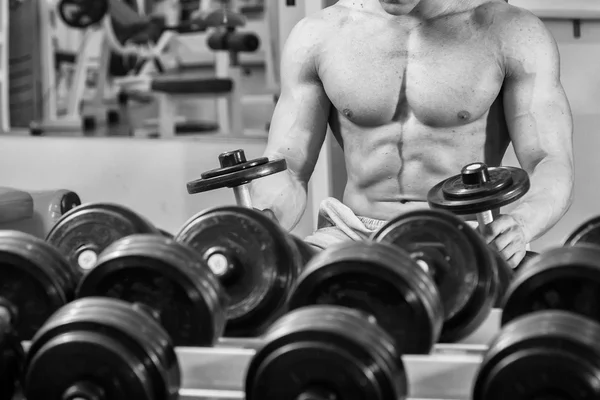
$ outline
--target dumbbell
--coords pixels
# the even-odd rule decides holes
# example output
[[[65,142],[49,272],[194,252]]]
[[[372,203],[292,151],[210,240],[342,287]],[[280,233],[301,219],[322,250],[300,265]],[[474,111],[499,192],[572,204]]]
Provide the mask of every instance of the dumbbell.
[[[372,235],[372,241],[392,244],[409,253],[412,259],[420,265],[434,282],[443,306],[443,327],[438,341],[445,342],[455,342],[465,338],[474,332],[486,320],[497,300],[503,296],[507,287],[502,287],[499,280],[497,260],[481,236],[463,220],[452,213],[437,209],[411,211],[394,218]]]
[[[484,163],[477,162],[466,165],[462,169],[461,174],[453,176],[435,185],[428,193],[428,203],[433,208],[446,210],[458,215],[476,215],[480,231],[485,234],[485,227],[494,221],[493,211],[517,201],[525,195],[530,189],[530,182],[527,172],[520,168],[504,166],[500,167],[489,167]],[[517,269],[537,255],[537,253],[528,251]]]
[[[31,235],[17,231],[1,230],[0,235],[0,305],[0,399],[11,399],[21,372],[20,368],[24,357],[21,341],[30,340],[47,319],[57,310],[73,299],[75,283],[75,274],[70,265],[58,251],[42,240]]]
[[[277,173],[285,171],[287,167],[286,159],[270,160],[266,157],[257,158],[252,160],[247,160],[243,150],[239,149],[233,151],[225,152],[219,155],[220,168],[214,169],[201,174],[201,179],[187,183],[187,190],[189,194],[195,194],[214,190],[227,187],[233,189],[237,205],[242,207],[253,208],[249,185],[252,181],[258,179]],[[291,235],[298,247],[303,257],[305,263],[316,253],[316,249],[294,235]]]
[[[57,5],[57,9],[60,16],[64,23],[68,26],[77,29],[86,29],[101,22],[106,14],[109,12],[109,0],[60,0]]]
[[[478,376],[474,399],[493,399],[508,398],[521,399],[540,398],[544,394],[549,395],[548,389],[553,389],[558,393],[578,393],[575,398],[597,398],[600,388],[590,376],[597,376],[600,366],[600,247],[583,243],[568,247],[553,248],[532,259],[526,268],[517,273],[507,292],[501,319],[502,330],[491,345]],[[504,388],[497,393],[493,392],[500,387]]]
[[[494,400],[567,399],[600,399],[600,323],[571,312],[546,310],[536,312],[517,318],[504,327],[490,345],[476,374],[472,396],[472,400]]]
[[[269,161],[266,157],[247,161],[242,149],[219,155],[221,168],[203,173],[202,179],[188,183],[188,193],[193,194],[225,187],[233,187],[238,206],[215,207],[199,213],[186,222],[175,236],[176,240],[193,247],[219,278],[230,297],[227,325],[225,335],[229,337],[245,337],[259,335],[271,323],[284,312],[287,298],[292,285],[302,268],[317,251],[295,236],[285,232],[277,222],[252,207],[248,184],[253,180],[285,170],[286,166],[285,160]]]
[[[125,206],[109,203],[88,203],[75,208],[68,212],[55,224],[46,237],[46,241],[58,249],[78,272],[80,277],[96,266],[98,256],[107,246],[119,239],[134,234],[156,234],[169,235],[156,227],[144,217]]]
[[[131,303],[155,318],[169,335],[176,346],[190,346],[211,347],[223,334],[225,325],[228,299],[225,291],[216,277],[202,260],[198,258],[196,252],[186,245],[161,235],[151,234],[135,234],[120,239],[111,244],[99,255],[97,263],[80,281],[76,291],[76,298],[99,297],[113,298]]]
[[[66,399],[71,400],[175,400],[179,398],[178,392],[181,385],[181,373],[173,342],[166,331],[146,312],[132,304],[116,299],[91,297],[76,300],[63,307],[51,316],[36,334],[27,353],[24,367],[23,392],[28,400]]]
[[[381,400],[405,400],[408,395],[408,382],[400,351],[388,333],[358,310],[330,305],[318,305],[294,310],[278,319],[267,331],[263,337],[265,345],[255,353],[247,369],[245,380],[245,400],[289,399],[308,400],[358,399]]]

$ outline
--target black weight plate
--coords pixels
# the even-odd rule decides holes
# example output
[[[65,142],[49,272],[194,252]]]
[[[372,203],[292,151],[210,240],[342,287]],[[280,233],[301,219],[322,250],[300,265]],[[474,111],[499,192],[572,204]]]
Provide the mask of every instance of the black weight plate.
[[[561,310],[568,311],[585,316],[595,321],[600,321],[600,247],[579,245],[574,247],[555,248],[545,252],[532,259],[525,268],[517,273],[508,291],[501,320],[503,325],[523,315],[540,310]]]
[[[360,310],[373,317],[381,327],[385,329],[395,341],[401,354],[428,354],[436,343],[441,331],[443,320],[443,306],[435,284],[431,277],[421,269],[408,253],[394,246],[385,243],[365,242],[350,242],[332,246],[314,256],[298,279],[290,297],[288,307],[292,310],[311,305],[325,304],[343,306]]]
[[[206,210],[192,217],[175,236],[176,240],[194,248],[200,259],[207,263],[219,277],[230,298],[227,316],[226,336],[233,337],[256,336],[284,311],[284,307],[290,290],[302,267],[300,254],[291,237],[283,231],[279,225],[260,211],[236,206],[226,206]],[[229,272],[222,274],[223,266],[227,266]]]
[[[29,340],[52,313],[72,299],[76,281],[75,272],[62,255],[51,246],[40,239],[25,233],[5,230],[0,232],[0,297],[17,308],[17,317],[15,329],[21,340]]]
[[[18,383],[20,379],[25,355],[20,341],[15,335],[9,320],[2,317],[0,320],[0,399],[13,399]]]
[[[566,238],[564,242],[564,246],[573,246],[582,243],[586,243],[595,245],[600,246],[600,216],[596,216],[586,221],[580,225]]]
[[[125,206],[108,203],[89,203],[75,208],[64,215],[55,225],[46,237],[46,241],[58,249],[68,260],[81,276],[96,265],[98,255],[109,245],[119,239],[134,234],[143,234],[147,233],[160,234],[159,230],[143,217]]]
[[[504,303],[506,294],[510,285],[515,274],[513,270],[507,262],[503,257],[498,251],[493,250],[493,253],[496,259],[496,263],[498,271],[499,285],[498,293],[495,304],[495,308],[503,308]]]
[[[28,400],[56,399],[65,398],[65,392],[73,393],[73,389],[101,389],[105,394],[99,398],[119,400],[140,399],[154,399],[177,400],[181,379],[180,370],[171,338],[153,318],[128,303],[114,299],[89,297],[72,302],[55,313],[35,336],[27,355],[27,360],[24,391]],[[76,398],[93,398],[83,394]]]
[[[266,344],[257,353],[249,365],[245,383],[246,400],[305,399],[337,399],[352,400],[367,399],[371,400],[406,399],[408,391],[408,384],[401,356],[391,337],[376,324],[371,322],[359,311],[337,306],[313,306],[293,311],[276,321],[268,330],[263,338]]]
[[[77,298],[100,296],[115,298],[139,305],[154,315],[161,323],[177,346],[212,346],[222,334],[225,326],[225,313],[227,301],[222,286],[204,263],[200,261],[192,249],[171,239],[149,233],[148,235],[134,235],[121,239],[110,246],[100,255],[97,267],[84,276],[77,289]]]
[[[60,0],[57,6],[58,12],[62,20],[67,26],[78,29],[84,29],[101,22],[104,17],[109,11],[109,7],[108,0]]]
[[[428,203],[433,208],[441,209],[449,211],[455,214],[466,215],[480,213],[502,207],[512,203],[524,196],[528,191],[530,187],[530,181],[527,172],[519,168],[503,166],[505,167],[490,167],[489,170],[491,177],[497,174],[496,169],[499,168],[509,171],[513,182],[509,185],[500,189],[496,188],[489,193],[485,192],[481,192],[476,195],[470,194],[469,196],[459,197],[454,193],[455,196],[449,196],[444,193],[443,187],[450,181],[461,179],[460,175],[449,178],[435,185],[428,193]]]
[[[187,190],[189,194],[194,194],[213,190],[227,187],[231,188],[245,184],[257,179],[264,177],[286,170],[288,166],[285,159],[273,160],[261,165],[231,173],[206,179],[201,179],[187,183]]]
[[[236,165],[214,169],[201,174],[202,179],[206,179],[213,178],[244,170],[266,164],[269,162],[269,158],[263,157],[244,162]]]
[[[496,261],[485,242],[466,222],[451,213],[439,210],[417,210],[396,217],[374,234],[372,239],[377,242],[390,243],[412,254],[416,259],[420,259],[426,263],[439,291],[444,307],[445,320],[440,339],[445,342],[452,342],[465,338],[476,330],[489,315],[497,297],[498,280]]]
[[[512,400],[553,399],[590,400],[600,398],[600,326],[596,322],[571,313],[559,311],[542,311],[518,318],[503,328],[491,345],[478,371],[473,389],[473,400]]]
[[[445,196],[449,198],[462,199],[470,197],[477,197],[493,195],[493,194],[505,189],[513,183],[511,172],[510,170],[503,168],[488,168],[488,171],[490,180],[482,184],[470,185],[463,183],[462,176],[458,175],[445,180],[442,186],[442,190]]]

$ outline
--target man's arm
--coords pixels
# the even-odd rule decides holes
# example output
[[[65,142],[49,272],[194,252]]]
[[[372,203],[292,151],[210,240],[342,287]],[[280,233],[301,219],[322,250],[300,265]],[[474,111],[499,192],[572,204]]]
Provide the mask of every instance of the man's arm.
[[[284,228],[291,230],[297,224],[305,210],[307,201],[307,185],[313,171],[326,135],[328,118],[331,106],[317,73],[317,57],[319,50],[321,21],[313,19],[304,19],[297,24],[290,34],[281,57],[281,93],[272,118],[268,141],[264,156],[273,159],[284,158],[287,162],[287,171],[253,181],[252,186],[252,196],[254,208],[271,210]]]
[[[572,202],[574,173],[572,137],[573,125],[570,107],[560,80],[560,65],[558,49],[554,39],[540,20],[528,12],[520,10],[513,12],[514,19],[508,24],[503,48],[505,59],[506,74],[504,86],[504,98],[505,116],[518,161],[530,176],[531,188],[510,214],[523,228],[526,244],[540,237],[556,224],[569,208]]]

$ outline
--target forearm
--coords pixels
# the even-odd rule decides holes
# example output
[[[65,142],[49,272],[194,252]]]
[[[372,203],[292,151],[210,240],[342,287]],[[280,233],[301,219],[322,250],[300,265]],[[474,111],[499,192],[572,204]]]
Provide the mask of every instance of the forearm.
[[[307,200],[307,185],[299,179],[291,172],[291,171],[288,170],[263,178],[253,181],[251,185],[251,192],[253,207],[260,210],[269,209],[274,213],[278,221],[286,230],[291,231],[299,221],[305,211]]]
[[[521,200],[516,208],[510,213],[521,225],[525,232],[527,243],[535,240],[542,236],[556,224],[568,210],[572,202],[573,188],[573,167],[570,161],[556,157],[548,156],[538,163],[530,174],[531,189]]]

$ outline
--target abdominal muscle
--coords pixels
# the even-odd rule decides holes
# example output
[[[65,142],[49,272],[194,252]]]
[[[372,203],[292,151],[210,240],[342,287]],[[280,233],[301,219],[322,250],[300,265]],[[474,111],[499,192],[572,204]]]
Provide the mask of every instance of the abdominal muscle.
[[[428,208],[427,195],[430,189],[442,180],[459,173],[464,165],[474,162],[482,161],[491,166],[500,165],[508,144],[508,135],[498,126],[488,126],[488,112],[482,118],[463,126],[445,128],[425,126],[413,117],[401,123],[395,122],[379,127],[360,127],[347,120],[343,115],[338,115],[338,124],[332,124],[334,134],[344,149],[346,169],[348,178],[344,194],[343,202],[359,216],[383,220],[389,220],[398,215],[413,210]]]

